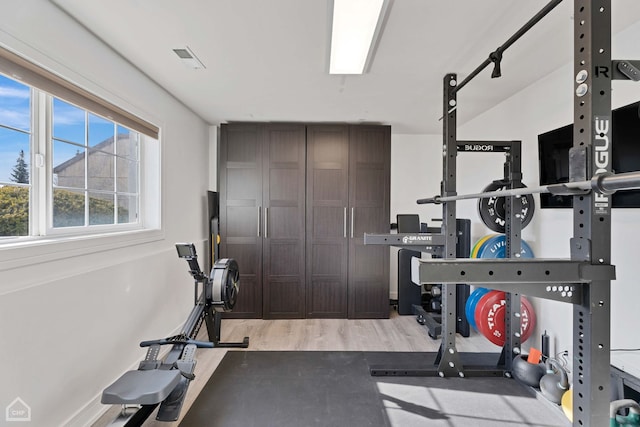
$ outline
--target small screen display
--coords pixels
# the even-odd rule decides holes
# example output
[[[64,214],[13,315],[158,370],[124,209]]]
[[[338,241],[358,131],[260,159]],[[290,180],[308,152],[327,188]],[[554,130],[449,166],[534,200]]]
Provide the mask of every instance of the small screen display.
[[[194,244],[176,244],[176,248],[178,253],[178,256],[181,258],[191,257],[195,257],[196,253]]]

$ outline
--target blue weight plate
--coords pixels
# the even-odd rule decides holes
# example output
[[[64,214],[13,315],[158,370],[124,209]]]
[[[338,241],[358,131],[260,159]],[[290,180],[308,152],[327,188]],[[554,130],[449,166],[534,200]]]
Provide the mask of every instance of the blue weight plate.
[[[468,323],[476,330],[475,317],[475,312],[477,303],[485,294],[489,292],[489,289],[483,288],[476,288],[471,294],[468,298],[465,307],[465,313]]]
[[[506,237],[503,235],[497,235],[486,241],[485,243],[478,252],[478,258],[492,259],[501,258],[505,258],[506,252]],[[534,258],[534,254],[531,248],[525,240],[521,240],[521,258]]]

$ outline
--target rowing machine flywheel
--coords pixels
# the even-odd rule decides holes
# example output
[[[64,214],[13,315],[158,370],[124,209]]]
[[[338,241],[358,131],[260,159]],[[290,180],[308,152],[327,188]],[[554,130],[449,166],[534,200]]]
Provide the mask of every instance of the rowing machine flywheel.
[[[239,270],[237,262],[233,259],[227,258],[217,260],[212,269],[210,277],[211,281],[211,303],[215,306],[217,311],[228,311],[232,310],[236,303],[239,286]]]

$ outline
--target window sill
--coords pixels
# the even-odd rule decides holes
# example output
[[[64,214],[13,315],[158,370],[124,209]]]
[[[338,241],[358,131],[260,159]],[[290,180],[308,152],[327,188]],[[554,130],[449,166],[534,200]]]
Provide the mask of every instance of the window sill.
[[[8,243],[0,245],[0,272],[32,265],[122,248],[161,240],[165,237],[163,231],[159,229],[144,229],[139,230],[90,235],[74,236],[47,237]]]

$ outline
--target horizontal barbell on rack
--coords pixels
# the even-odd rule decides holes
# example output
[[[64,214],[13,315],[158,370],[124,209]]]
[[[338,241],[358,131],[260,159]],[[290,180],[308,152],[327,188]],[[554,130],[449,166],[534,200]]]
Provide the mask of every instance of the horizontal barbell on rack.
[[[593,190],[603,194],[612,194],[617,191],[626,190],[640,189],[640,171],[629,172],[617,174],[605,173],[596,175],[590,180],[548,185],[544,186],[519,188],[479,193],[460,195],[444,196],[438,195],[430,198],[418,199],[416,204],[437,204],[445,202],[492,197],[520,196],[529,194],[540,193],[549,193],[557,195],[576,195],[585,194]]]

